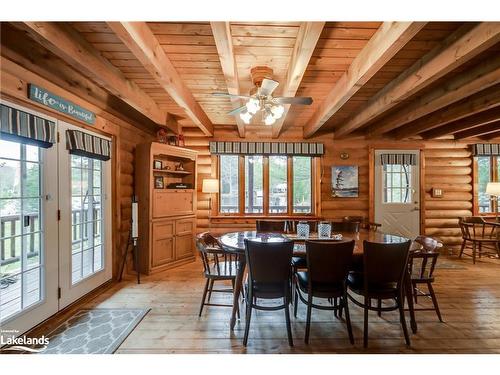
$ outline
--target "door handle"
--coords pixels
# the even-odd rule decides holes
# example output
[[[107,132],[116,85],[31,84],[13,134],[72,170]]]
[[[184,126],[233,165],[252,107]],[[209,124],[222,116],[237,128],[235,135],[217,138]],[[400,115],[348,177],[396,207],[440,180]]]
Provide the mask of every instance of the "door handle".
[[[413,208],[412,211],[420,211],[420,208]]]

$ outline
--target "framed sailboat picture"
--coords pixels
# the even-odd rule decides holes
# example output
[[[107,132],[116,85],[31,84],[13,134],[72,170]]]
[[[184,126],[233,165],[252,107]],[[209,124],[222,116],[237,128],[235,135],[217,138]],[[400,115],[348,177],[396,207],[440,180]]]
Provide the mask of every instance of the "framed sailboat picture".
[[[332,166],[332,197],[359,197],[358,174],[358,166],[352,166],[354,165],[347,166]]]

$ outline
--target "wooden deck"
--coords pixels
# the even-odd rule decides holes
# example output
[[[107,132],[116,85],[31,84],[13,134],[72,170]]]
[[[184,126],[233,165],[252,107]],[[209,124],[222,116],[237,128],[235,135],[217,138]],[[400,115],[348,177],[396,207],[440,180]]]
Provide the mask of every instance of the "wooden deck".
[[[334,318],[332,312],[313,310],[310,344],[306,346],[303,341],[305,328],[305,306],[300,304],[298,318],[291,318],[295,346],[291,349],[287,343],[283,311],[273,312],[254,311],[253,316],[248,347],[244,348],[242,343],[244,320],[238,322],[233,333],[229,329],[230,308],[207,307],[202,316],[198,319],[198,310],[203,287],[202,266],[198,262],[149,277],[144,277],[141,285],[136,284],[132,274],[127,281],[113,285],[92,298],[51,320],[32,332],[33,336],[48,332],[77,309],[93,307],[100,308],[123,307],[152,308],[150,312],[120,347],[116,353],[500,353],[500,261],[495,259],[483,259],[474,266],[469,258],[461,260],[443,257],[439,260],[443,268],[437,269],[435,288],[445,322],[440,324],[434,312],[417,312],[418,333],[411,336],[412,347],[406,348],[396,313],[384,313],[381,318],[370,312],[370,337],[368,350],[362,349],[362,333],[363,323],[362,310],[351,304],[351,315],[356,343],[352,347],[348,340],[344,323]],[[218,294],[215,298],[229,302],[231,297]],[[421,298],[419,304],[428,303]]]

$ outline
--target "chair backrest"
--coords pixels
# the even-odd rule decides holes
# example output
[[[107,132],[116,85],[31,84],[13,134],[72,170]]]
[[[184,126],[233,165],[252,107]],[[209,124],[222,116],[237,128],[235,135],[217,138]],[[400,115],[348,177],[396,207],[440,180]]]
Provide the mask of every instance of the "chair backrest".
[[[410,271],[411,275],[418,265],[418,276],[420,279],[425,278],[432,278],[433,274],[437,261],[439,254],[438,252],[425,252],[418,251],[410,253]]]
[[[436,239],[431,237],[420,235],[416,237],[414,241],[422,246],[423,250],[427,252],[433,252],[442,247],[443,246],[441,242],[440,242]]]
[[[342,220],[346,222],[358,222],[360,226],[360,228],[372,231],[377,231],[380,226],[381,228],[381,224],[373,222],[371,222],[366,218],[362,216],[344,216]]]
[[[293,241],[289,240],[285,240],[282,242],[260,242],[249,239],[245,239],[245,252],[248,268],[249,281],[252,285],[256,282],[260,284],[271,284],[288,283],[291,275],[291,260],[293,252]]]
[[[344,221],[340,222],[332,222],[332,231],[335,232],[350,232],[355,233],[359,232],[360,226],[360,222],[356,221]]]
[[[196,235],[196,246],[198,250],[203,263],[204,271],[209,274],[213,273],[212,272],[211,265],[215,264],[217,267],[212,271],[220,272],[219,263],[219,256],[221,256],[226,260],[227,256],[224,250],[220,246],[216,238],[208,232],[204,232]]]
[[[397,243],[378,243],[370,242],[365,240],[363,244],[364,245],[363,264],[365,279],[365,286],[374,283],[398,283],[398,287],[401,287],[407,268],[409,259],[409,252],[411,241],[409,240],[405,242]]]
[[[352,261],[352,255],[354,250],[355,240],[343,242],[319,241],[306,241],[306,246],[307,262],[309,275],[309,279],[313,288],[315,284],[335,284],[344,282],[349,272]]]
[[[477,237],[491,237],[494,233],[494,226],[489,225],[485,222],[483,218],[479,216],[473,216],[469,217],[461,217],[459,220],[459,225],[464,239],[471,239]],[[488,227],[490,230],[487,231]]]
[[[286,230],[286,221],[282,220],[256,220],[256,228],[257,232],[275,232],[284,233]]]

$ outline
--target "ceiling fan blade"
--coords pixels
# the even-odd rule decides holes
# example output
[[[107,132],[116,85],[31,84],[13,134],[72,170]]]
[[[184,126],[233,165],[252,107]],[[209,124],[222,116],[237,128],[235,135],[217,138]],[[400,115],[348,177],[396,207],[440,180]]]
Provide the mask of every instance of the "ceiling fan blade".
[[[233,111],[228,112],[229,115],[236,115],[246,109],[246,106],[244,105],[242,106],[237,108],[232,110]]]
[[[270,79],[264,78],[262,81],[260,89],[260,94],[266,96],[271,95],[274,90],[278,87],[279,83],[279,82]]]
[[[276,97],[272,99],[277,103],[282,104],[290,104],[307,105],[311,105],[313,101],[314,100],[310,97]]]
[[[222,97],[232,97],[236,98],[247,99],[251,98],[250,96],[240,95],[236,95],[227,93],[217,92],[213,92],[212,94],[213,96]]]

